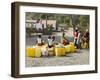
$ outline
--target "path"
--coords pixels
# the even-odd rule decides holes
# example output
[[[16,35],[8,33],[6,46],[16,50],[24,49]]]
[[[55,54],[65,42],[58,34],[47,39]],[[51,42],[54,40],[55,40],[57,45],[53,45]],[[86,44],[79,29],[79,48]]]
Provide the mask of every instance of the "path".
[[[40,58],[34,58],[26,57],[26,67],[35,67],[39,66],[37,67],[44,66],[59,66],[72,65],[78,65],[89,64],[89,50],[85,49],[87,50],[78,50],[78,52],[76,53],[67,54],[66,56],[60,57],[54,57],[56,56],[52,57],[45,57],[43,58],[44,57]]]

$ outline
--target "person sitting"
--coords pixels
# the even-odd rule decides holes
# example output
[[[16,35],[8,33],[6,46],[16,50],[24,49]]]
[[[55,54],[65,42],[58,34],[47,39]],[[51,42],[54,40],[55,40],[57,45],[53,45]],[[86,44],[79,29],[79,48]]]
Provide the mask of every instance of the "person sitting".
[[[50,35],[48,38],[48,46],[49,48],[53,47],[53,40]]]
[[[42,46],[43,45],[43,41],[42,40],[41,35],[38,35],[37,42],[38,46]]]
[[[66,39],[65,34],[63,31],[61,39],[61,43],[65,45],[69,44],[69,41]]]

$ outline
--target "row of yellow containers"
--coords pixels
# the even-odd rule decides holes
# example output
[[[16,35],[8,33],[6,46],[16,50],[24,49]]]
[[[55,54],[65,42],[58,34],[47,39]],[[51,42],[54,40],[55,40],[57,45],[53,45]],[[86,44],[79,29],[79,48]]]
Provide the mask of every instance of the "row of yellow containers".
[[[72,43],[69,44],[69,45],[62,47],[55,47],[54,50],[54,55],[57,56],[62,56],[66,54],[66,53],[70,53],[75,52],[74,44]],[[43,47],[38,47],[40,46],[36,47],[27,47],[26,50],[26,56],[29,57],[41,57],[42,53],[41,48]]]
[[[40,57],[41,55],[41,47],[27,47],[26,50],[26,56],[29,57]]]

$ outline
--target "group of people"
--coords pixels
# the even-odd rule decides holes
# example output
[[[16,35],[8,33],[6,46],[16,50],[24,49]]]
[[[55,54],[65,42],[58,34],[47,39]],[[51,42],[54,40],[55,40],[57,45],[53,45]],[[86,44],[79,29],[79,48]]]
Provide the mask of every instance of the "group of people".
[[[82,44],[84,46],[85,45],[84,49],[85,48],[89,48],[89,32],[87,28],[86,30],[83,35],[82,35],[81,31],[78,31],[77,27],[74,32],[74,44],[75,48],[82,48]]]
[[[49,48],[53,47],[54,42],[55,40],[55,36],[51,35],[49,35],[47,40],[48,42],[48,46]],[[42,40],[41,35],[38,35],[37,42],[38,46],[40,46],[44,45],[44,41]]]
[[[81,30],[80,32],[77,28],[76,28],[73,35],[74,35],[74,44],[75,48],[78,48],[76,49],[81,48],[81,44],[87,44],[87,45],[89,49],[89,32],[87,28],[85,32],[82,36]],[[55,36],[53,35],[49,35],[47,40],[48,44],[47,42],[49,48],[53,47],[53,46],[55,43]],[[69,43],[69,40],[66,38],[64,30],[62,33],[61,40],[61,44],[66,45],[70,44]],[[38,46],[40,46],[44,45],[44,41],[42,39],[41,35],[38,35],[37,42]]]

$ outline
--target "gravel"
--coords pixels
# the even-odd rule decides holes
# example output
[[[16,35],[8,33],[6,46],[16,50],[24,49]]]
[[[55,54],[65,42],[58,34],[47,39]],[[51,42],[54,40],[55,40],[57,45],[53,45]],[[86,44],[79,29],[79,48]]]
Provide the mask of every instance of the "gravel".
[[[81,49],[83,50],[78,50],[77,53],[74,53],[66,54],[66,56],[58,57],[54,56],[50,57],[42,57],[38,58],[26,57],[26,62],[25,60],[26,67],[35,67],[48,66],[61,66],[74,65],[78,65],[89,64],[89,50],[87,49]]]

